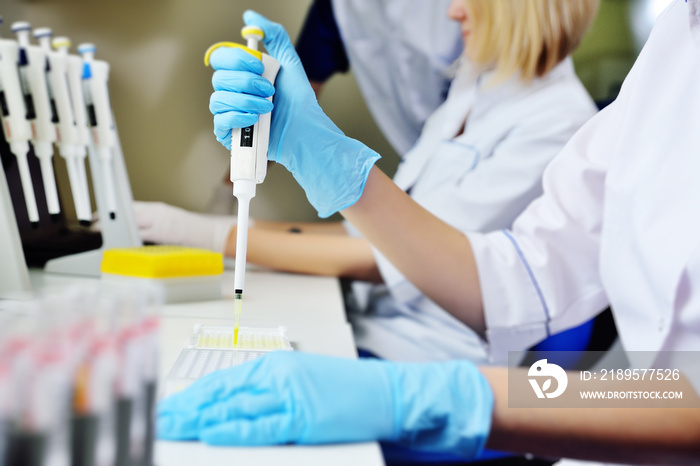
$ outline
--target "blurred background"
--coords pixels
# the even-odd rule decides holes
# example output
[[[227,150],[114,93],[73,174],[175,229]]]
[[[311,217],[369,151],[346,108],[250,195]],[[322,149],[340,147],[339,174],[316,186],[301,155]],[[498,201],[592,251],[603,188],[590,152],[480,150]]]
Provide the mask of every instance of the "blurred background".
[[[215,141],[211,114],[208,110],[212,71],[203,64],[204,51],[212,44],[221,41],[240,41],[241,13],[249,7],[284,25],[295,42],[312,0],[123,0],[116,2],[89,0],[1,0],[0,11],[5,20],[1,31],[4,37],[12,36],[9,25],[15,21],[27,21],[34,27],[51,27],[55,36],[69,36],[74,47],[83,42],[93,42],[97,48],[96,58],[111,63],[110,86],[111,99],[134,198],[138,200],[161,201],[195,211],[203,211],[213,191],[228,171],[228,152]],[[655,18],[671,0],[602,0],[598,16],[586,39],[574,56],[576,70],[592,97],[602,105],[613,100],[649,33]],[[376,126],[350,73],[332,77],[325,87],[319,103],[345,134],[362,141],[382,155],[379,167],[392,176],[399,158]],[[317,216],[297,184],[283,167],[271,164],[268,176],[251,205],[251,213],[255,218],[288,220],[316,220]],[[55,158],[62,198],[71,199],[63,160]],[[62,204],[70,216],[72,202],[63,200]]]

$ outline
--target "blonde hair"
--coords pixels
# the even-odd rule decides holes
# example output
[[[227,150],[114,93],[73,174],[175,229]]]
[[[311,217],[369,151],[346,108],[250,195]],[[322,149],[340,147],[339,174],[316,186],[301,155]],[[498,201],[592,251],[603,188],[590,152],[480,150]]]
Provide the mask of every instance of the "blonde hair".
[[[517,72],[522,79],[528,81],[546,74],[576,49],[592,22],[598,9],[599,0],[465,0],[472,27],[467,49],[470,58],[477,63],[495,66],[497,80],[506,79]]]

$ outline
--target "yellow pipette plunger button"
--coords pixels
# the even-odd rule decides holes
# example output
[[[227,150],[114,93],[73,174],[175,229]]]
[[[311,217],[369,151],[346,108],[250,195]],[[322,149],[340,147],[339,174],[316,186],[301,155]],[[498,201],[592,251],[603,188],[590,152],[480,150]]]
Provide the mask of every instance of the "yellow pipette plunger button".
[[[220,47],[226,47],[239,48],[256,57],[257,59],[262,60],[262,52],[255,50],[249,48],[244,45],[238,43],[232,42],[218,42],[209,47],[205,53],[204,60],[205,66],[209,66],[209,61],[211,53],[215,50]]]
[[[263,30],[256,26],[246,26],[242,28],[241,33],[242,38],[247,39],[253,36],[258,36],[255,38],[259,41],[263,40],[265,36]]]
[[[248,40],[248,46],[233,42],[218,42],[209,47],[205,52],[204,61],[205,66],[209,66],[210,56],[213,51],[220,47],[232,47],[241,49],[256,57],[257,59],[262,60],[262,53],[257,48],[257,42],[264,40],[264,33],[262,29],[256,26],[246,26],[241,29],[241,34],[243,38]],[[251,47],[252,44],[255,48]]]

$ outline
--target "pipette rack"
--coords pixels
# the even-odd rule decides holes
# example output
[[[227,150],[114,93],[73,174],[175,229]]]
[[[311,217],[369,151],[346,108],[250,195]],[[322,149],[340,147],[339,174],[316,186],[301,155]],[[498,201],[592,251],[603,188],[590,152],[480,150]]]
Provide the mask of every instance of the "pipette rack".
[[[112,248],[142,246],[132,208],[133,198],[117,130],[114,126],[115,145],[112,151],[114,180],[117,202],[116,220],[111,220],[107,205],[104,183],[94,182],[101,178],[102,162],[93,144],[88,145],[88,156],[93,189],[99,217],[102,237],[102,246],[98,249],[53,259],[46,263],[45,271],[51,273],[90,276],[99,277],[103,250]],[[31,294],[31,289],[28,269],[22,247],[20,231],[17,225],[11,194],[6,181],[4,169],[0,168],[0,299],[14,299]],[[96,59],[93,64],[93,75],[107,82],[109,71],[109,63]],[[71,54],[69,66],[82,68],[82,59]],[[16,42],[1,38],[0,54],[10,44],[16,49]],[[12,61],[8,56],[0,58],[5,66]],[[3,89],[6,93],[14,90]]]
[[[133,198],[119,139],[117,132],[116,143],[113,153],[113,170],[117,195],[117,215],[115,220],[110,220],[103,184],[93,183],[93,187],[100,221],[100,227],[103,241],[100,249],[93,250],[54,259],[47,262],[44,270],[49,273],[90,276],[99,277],[103,252],[107,249],[142,246],[133,212]],[[90,163],[90,170],[93,180],[101,176],[101,161],[93,145],[89,145],[88,150],[88,156]],[[99,65],[99,61],[94,64]]]

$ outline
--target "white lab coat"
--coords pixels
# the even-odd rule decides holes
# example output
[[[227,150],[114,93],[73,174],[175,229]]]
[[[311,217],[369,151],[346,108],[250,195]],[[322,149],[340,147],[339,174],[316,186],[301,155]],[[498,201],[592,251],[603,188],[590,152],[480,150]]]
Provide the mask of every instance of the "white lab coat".
[[[476,257],[485,307],[488,339],[495,348],[527,346],[548,334],[578,325],[610,303],[624,350],[658,352],[655,363],[668,368],[686,370],[685,375],[700,390],[700,367],[686,367],[679,361],[682,351],[700,351],[700,140],[700,0],[676,0],[662,15],[623,86],[617,100],[583,127],[544,173],[544,195],[533,203],[515,222],[512,231],[468,235]]]
[[[573,135],[596,111],[596,107],[576,76],[571,60],[567,58],[545,77],[526,84],[515,78],[497,85],[492,82],[494,72],[480,72],[466,60],[461,66],[445,103],[430,117],[415,148],[406,155],[394,178],[399,187],[409,191],[412,198],[438,217],[459,229],[471,231],[486,231],[508,227],[529,203],[541,194],[541,177],[545,167]],[[388,290],[383,286],[373,287],[367,314],[351,314],[358,346],[387,359],[416,361],[467,358],[480,363],[487,363],[487,355],[479,336],[423,295],[379,253],[375,251],[376,261]]]
[[[461,55],[462,43],[460,24],[446,17],[450,0],[332,0],[334,15],[355,78],[373,117],[387,139],[399,154],[405,154],[419,137],[424,122],[444,100],[452,77],[451,65]]]

